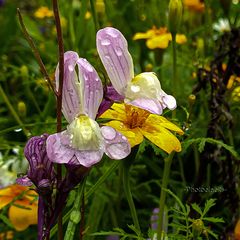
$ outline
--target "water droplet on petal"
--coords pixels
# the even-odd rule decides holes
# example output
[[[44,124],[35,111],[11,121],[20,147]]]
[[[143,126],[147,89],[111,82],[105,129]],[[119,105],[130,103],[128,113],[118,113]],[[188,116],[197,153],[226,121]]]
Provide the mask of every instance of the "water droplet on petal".
[[[132,85],[131,87],[131,91],[135,93],[139,92],[140,91],[140,87],[135,85]]]
[[[123,142],[125,143],[116,143],[108,145],[106,148],[108,156],[113,159],[122,159],[126,157],[130,152],[130,149],[127,143]]]
[[[22,128],[18,128],[20,129],[16,129],[13,131],[18,132],[22,131]]]
[[[118,46],[115,50],[115,52],[117,55],[118,56],[122,56],[123,53],[121,48],[119,47]]]
[[[74,71],[74,66],[73,65],[69,65],[68,67],[69,71]]]
[[[104,39],[102,40],[101,41],[101,45],[106,46],[110,45],[111,43],[109,39]]]
[[[108,140],[113,140],[116,136],[116,132],[113,128],[105,126],[106,127],[102,127],[101,130],[103,137]]]

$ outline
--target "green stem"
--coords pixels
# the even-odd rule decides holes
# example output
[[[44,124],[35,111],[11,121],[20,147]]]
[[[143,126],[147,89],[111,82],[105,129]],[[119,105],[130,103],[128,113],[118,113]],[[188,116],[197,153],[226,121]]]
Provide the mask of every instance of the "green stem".
[[[27,138],[30,134],[29,131],[25,130],[27,129],[25,128],[23,123],[19,117],[17,113],[10,102],[1,85],[0,86],[0,94],[5,102],[8,108],[18,124],[19,124],[23,131],[23,132],[26,136]]]
[[[177,73],[177,57],[176,40],[176,34],[172,33],[172,48],[173,64],[173,81],[172,81],[174,89],[174,93],[172,93],[176,96],[177,93],[179,89],[179,81]]]
[[[95,31],[97,32],[99,28],[98,18],[95,7],[94,2],[93,0],[90,0],[91,10],[92,10],[93,18],[95,26]]]
[[[130,185],[130,176],[129,172],[130,168],[123,164],[123,186],[126,197],[130,208],[131,214],[133,221],[134,224],[136,228],[140,231],[140,227],[136,211],[132,195]]]
[[[83,194],[85,186],[86,180],[86,178],[85,177],[83,181],[78,188],[76,195],[75,202],[74,200],[74,205],[72,209],[72,213],[70,217],[70,219],[68,223],[67,229],[65,233],[64,240],[70,240],[74,239],[75,230],[77,225],[79,222],[81,218],[80,211],[81,201]]]
[[[115,170],[119,165],[120,163],[120,161],[114,161],[107,171],[105,171],[104,175],[101,177],[100,178],[96,183],[85,195],[85,199],[88,199],[99,187]],[[73,207],[71,210],[70,210],[64,215],[63,220],[63,224],[68,220],[71,214],[74,209]],[[55,225],[51,230],[50,238],[51,237],[57,232],[57,225]]]
[[[174,150],[168,157],[164,159],[164,167],[162,183],[161,190],[159,205],[158,223],[157,235],[157,239],[160,240],[162,239],[163,221],[164,217],[164,209],[166,197],[166,191],[169,179],[170,170],[173,157],[175,153]]]

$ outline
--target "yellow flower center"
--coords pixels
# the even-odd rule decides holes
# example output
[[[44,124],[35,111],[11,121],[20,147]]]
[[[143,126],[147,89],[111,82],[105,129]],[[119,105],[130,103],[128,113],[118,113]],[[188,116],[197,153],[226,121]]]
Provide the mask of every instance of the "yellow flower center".
[[[133,129],[137,127],[142,127],[142,125],[143,125],[150,114],[148,111],[141,109],[138,108],[130,105],[125,105],[126,115],[126,119],[124,123],[131,129]]]
[[[75,118],[71,124],[67,127],[67,130],[70,135],[71,140],[70,145],[72,147],[79,150],[97,150],[101,147],[102,139],[100,128],[96,121],[93,120],[87,116],[83,115],[78,116],[80,117]]]

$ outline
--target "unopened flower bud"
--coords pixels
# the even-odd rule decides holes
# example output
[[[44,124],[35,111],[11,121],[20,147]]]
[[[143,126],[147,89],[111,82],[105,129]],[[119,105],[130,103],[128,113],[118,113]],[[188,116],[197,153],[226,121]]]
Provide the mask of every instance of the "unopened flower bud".
[[[18,102],[18,107],[17,105],[19,115],[22,117],[25,117],[26,115],[26,106],[24,102],[23,101],[19,101],[21,102]]]
[[[169,30],[172,34],[176,34],[178,30],[181,23],[182,15],[182,8],[183,10],[182,1],[180,0],[170,0],[169,5],[169,14],[168,18],[169,24]]]
[[[188,101],[190,105],[193,105],[194,104],[196,100],[196,96],[194,94],[190,94],[188,98]]]
[[[70,218],[70,220],[76,224],[78,224],[80,222],[81,216],[80,211],[73,210],[71,213]]]
[[[150,63],[148,63],[145,67],[145,72],[152,72],[153,68],[153,65]]]
[[[22,65],[20,69],[20,73],[22,77],[23,78],[28,78],[29,74],[27,66],[23,65],[23,67]]]
[[[199,236],[201,234],[204,229],[204,224],[202,220],[200,219],[196,219],[195,221],[194,219],[192,226],[193,232],[195,236]]]

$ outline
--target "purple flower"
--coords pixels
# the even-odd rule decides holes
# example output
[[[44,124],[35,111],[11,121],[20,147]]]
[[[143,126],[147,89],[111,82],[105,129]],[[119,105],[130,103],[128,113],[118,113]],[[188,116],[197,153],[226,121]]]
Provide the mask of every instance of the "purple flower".
[[[131,149],[127,139],[113,128],[106,126],[100,128],[98,124],[95,120],[103,95],[102,83],[96,71],[85,58],[79,58],[77,53],[69,51],[64,54],[64,75],[63,98],[63,113],[69,124],[66,130],[49,136],[47,140],[47,152],[49,159],[53,162],[77,165],[81,165],[88,168],[100,161],[104,153],[113,159],[120,159],[124,158],[129,154]],[[58,88],[59,82],[59,68],[57,65],[56,74],[56,88]],[[77,73],[74,68],[79,68]]]
[[[106,27],[106,28],[99,30],[97,34],[97,49],[100,57],[108,75],[113,86],[119,94],[123,96],[125,103],[133,105],[144,109],[152,113],[158,114],[162,114],[163,109],[167,107],[172,110],[176,108],[176,101],[174,97],[165,93],[162,89],[159,81],[155,73],[149,72],[145,72],[134,76],[133,60],[128,50],[128,46],[126,40],[120,31],[114,28],[110,27]]]
[[[47,155],[46,148],[46,140],[48,136],[47,134],[43,134],[42,136],[36,136],[31,138],[27,143],[24,150],[25,157],[26,157],[29,163],[29,168],[27,174],[27,175],[17,179],[17,183],[21,185],[30,186],[33,184],[37,187],[37,191],[40,192],[45,191],[49,191],[52,187],[56,178],[53,166],[53,164],[49,159]]]
[[[114,102],[122,102],[124,100],[123,96],[118,93],[112,85],[109,85],[105,87],[104,92],[103,99],[100,105],[98,112],[97,117],[100,116],[107,110],[111,107]]]

